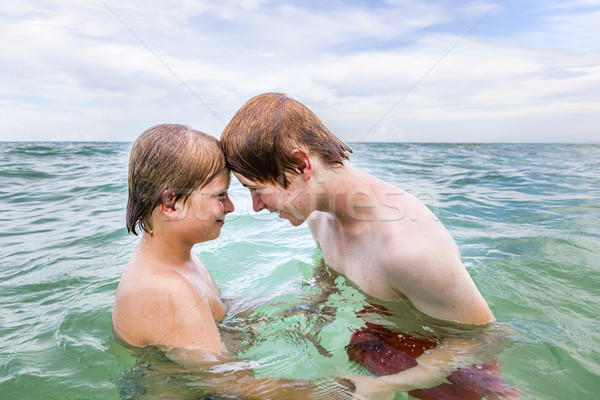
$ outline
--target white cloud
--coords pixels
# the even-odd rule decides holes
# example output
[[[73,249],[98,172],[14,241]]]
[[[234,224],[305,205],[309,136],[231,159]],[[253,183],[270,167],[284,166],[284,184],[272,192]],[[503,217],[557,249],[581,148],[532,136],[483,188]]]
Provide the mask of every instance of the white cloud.
[[[60,1],[30,2],[0,5],[0,92],[2,96],[0,139],[25,140],[66,139],[77,133],[82,140],[131,140],[147,127],[159,122],[181,122],[218,136],[231,115],[249,98],[264,91],[283,91],[308,105],[335,132],[345,140],[410,140],[543,141],[571,129],[570,140],[590,140],[600,122],[600,54],[593,44],[597,29],[598,10],[577,14],[572,8],[540,18],[547,23],[515,39],[515,34],[486,36],[475,31],[461,40],[461,34],[440,28],[461,18],[465,31],[494,4],[475,1],[450,9],[436,2],[390,1],[383,3],[335,3],[244,1],[181,1],[156,0],[145,2],[103,0],[98,2]],[[496,17],[510,18],[510,3]]]
[[[600,43],[598,39],[600,36],[600,10],[596,10],[585,14],[564,14],[552,16],[547,18],[549,32],[541,37],[540,42],[546,46],[557,47],[567,47],[581,52],[585,52],[600,49]]]

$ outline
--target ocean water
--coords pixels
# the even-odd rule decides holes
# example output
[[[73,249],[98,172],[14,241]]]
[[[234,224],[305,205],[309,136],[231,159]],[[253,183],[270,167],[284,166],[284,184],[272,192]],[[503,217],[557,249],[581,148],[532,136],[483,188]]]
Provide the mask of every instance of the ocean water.
[[[352,161],[356,166],[417,196],[431,208],[454,237],[462,253],[463,262],[499,321],[515,330],[498,355],[504,382],[518,386],[522,399],[595,399],[600,387],[600,145],[463,144],[396,144],[354,143]],[[111,330],[111,311],[117,284],[137,239],[124,229],[129,143],[5,143],[0,145],[0,399],[218,398],[206,395],[211,376],[182,369],[151,350],[136,353],[115,342]],[[354,311],[365,305],[366,297],[342,277],[334,277],[335,293],[321,303],[314,300],[319,291],[312,283],[313,271],[321,265],[321,257],[306,227],[295,228],[267,213],[252,213],[248,193],[233,178],[231,196],[236,206],[217,240],[197,245],[194,249],[210,270],[231,310],[222,328],[231,330],[237,357],[252,364],[257,377],[313,379],[351,372],[360,374],[360,368],[348,361],[344,348],[351,335],[350,329],[361,324]],[[252,310],[246,320],[235,313],[240,309]],[[409,398],[407,394],[398,394],[395,398]]]

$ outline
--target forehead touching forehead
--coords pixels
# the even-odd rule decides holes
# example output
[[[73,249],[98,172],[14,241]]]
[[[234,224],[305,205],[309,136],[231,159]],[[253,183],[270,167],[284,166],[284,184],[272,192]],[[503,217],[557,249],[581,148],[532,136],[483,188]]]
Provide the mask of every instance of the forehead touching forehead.
[[[249,188],[258,187],[266,185],[268,185],[268,183],[263,183],[256,181],[254,181],[250,179],[235,171],[233,173],[239,182],[244,186]]]
[[[221,188],[227,188],[230,186],[231,174],[229,168],[225,167],[225,168],[218,173],[218,174],[209,185]]]
[[[306,106],[282,93],[265,93],[251,99],[238,110],[223,132],[221,139],[221,145],[231,169],[253,182],[278,186],[288,187],[290,174],[296,174],[295,170],[300,164],[301,160],[292,150],[301,148],[308,154],[319,159],[327,167],[341,165],[351,152],[350,148],[329,131],[321,121]]]

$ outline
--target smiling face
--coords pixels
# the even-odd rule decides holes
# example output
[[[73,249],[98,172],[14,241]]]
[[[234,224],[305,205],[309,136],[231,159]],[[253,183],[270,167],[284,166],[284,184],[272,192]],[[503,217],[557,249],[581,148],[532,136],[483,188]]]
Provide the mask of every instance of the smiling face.
[[[306,188],[306,184],[300,175],[295,175],[290,176],[288,189],[276,185],[254,182],[235,172],[233,173],[244,187],[248,188],[251,194],[254,212],[258,212],[265,209],[272,213],[277,213],[280,218],[287,219],[294,226],[299,226],[306,220],[311,211],[310,207],[310,200]]]
[[[228,192],[230,181],[230,172],[226,169],[221,172],[207,185],[200,189],[194,191],[184,206],[185,210],[184,215],[180,222],[185,224],[184,231],[184,235],[194,243],[202,242],[215,239],[219,236],[221,229],[225,222],[226,215],[234,210],[234,206],[229,197]]]

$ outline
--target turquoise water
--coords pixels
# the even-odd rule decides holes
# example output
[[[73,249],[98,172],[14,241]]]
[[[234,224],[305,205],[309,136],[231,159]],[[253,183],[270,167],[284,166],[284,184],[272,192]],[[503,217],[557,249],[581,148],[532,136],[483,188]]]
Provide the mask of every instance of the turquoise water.
[[[600,145],[559,145],[495,144],[475,145],[354,143],[352,161],[358,167],[417,195],[435,212],[455,238],[461,250],[464,263],[498,319],[514,328],[516,334],[499,355],[503,380],[518,385],[523,399],[596,398],[600,388]],[[177,393],[176,398],[202,398],[204,375],[185,371],[152,353],[136,354],[114,342],[111,330],[111,309],[118,281],[137,239],[127,235],[124,226],[124,209],[127,193],[126,169],[130,143],[0,143],[0,338],[0,397],[8,399],[119,399],[146,391],[144,398],[170,398],[151,393]],[[248,193],[233,179],[231,194],[237,210],[228,219],[220,239],[195,246],[195,251],[207,265],[232,308],[224,327],[244,330],[249,321],[255,325],[254,333],[238,336],[237,356],[254,362],[257,376],[315,379],[337,373],[361,371],[349,363],[344,349],[351,335],[349,327],[361,325],[354,312],[365,304],[364,296],[340,276],[335,281],[336,291],[313,313],[284,313],[307,302],[318,290],[309,282],[321,259],[306,227],[294,228],[272,215],[251,213]],[[236,317],[235,309],[251,307],[250,321]]]

